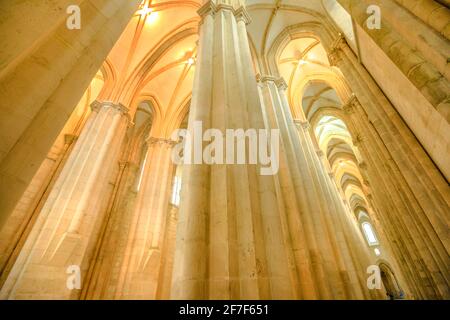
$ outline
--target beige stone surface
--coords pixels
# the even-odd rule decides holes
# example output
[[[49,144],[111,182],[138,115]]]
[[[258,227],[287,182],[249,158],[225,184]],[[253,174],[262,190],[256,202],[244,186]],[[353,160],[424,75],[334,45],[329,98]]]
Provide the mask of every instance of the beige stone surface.
[[[0,23],[0,299],[388,299],[450,299],[449,248],[450,197],[449,98],[450,91],[448,62],[450,17],[447,0],[267,0],[117,1],[109,0],[11,1],[1,7]],[[178,164],[172,162],[173,131],[182,128],[193,134],[195,121],[202,121],[203,129],[279,129],[279,170],[273,175],[260,175],[261,164]],[[382,29],[370,31],[365,23],[369,3],[381,7]],[[79,5],[83,24],[80,30],[66,29],[67,5]],[[367,268],[375,264],[382,270],[382,288],[369,290]],[[80,270],[81,287],[70,288],[71,270]]]

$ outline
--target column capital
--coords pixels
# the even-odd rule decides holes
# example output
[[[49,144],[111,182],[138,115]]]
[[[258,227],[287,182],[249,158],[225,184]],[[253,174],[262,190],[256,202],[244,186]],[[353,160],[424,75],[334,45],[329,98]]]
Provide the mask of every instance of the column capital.
[[[317,156],[320,158],[324,157],[325,154],[324,153],[321,149],[317,149],[316,152]]]
[[[276,77],[269,75],[265,75],[257,74],[257,81],[263,83],[269,82],[273,82],[275,83],[277,79]]]
[[[361,142],[365,141],[364,140],[364,136],[362,134],[358,133],[352,140],[353,145],[358,147],[359,145],[360,147]]]
[[[304,121],[297,119],[293,121],[295,122],[294,123],[298,126],[297,127],[301,128],[306,131],[310,129],[311,126],[310,125],[309,121]]]
[[[332,45],[332,49],[341,49],[345,46],[347,46],[347,42],[344,34],[340,32],[339,32],[336,38],[333,42]]]
[[[359,100],[355,94],[353,93],[348,100],[344,106],[345,109],[345,106],[350,106],[355,108],[356,107],[361,104],[360,103]]]
[[[345,37],[342,33],[339,33],[338,36],[333,42],[331,46],[329,51],[328,56],[330,63],[332,66],[336,66],[342,59],[342,49],[347,46],[347,43]]]
[[[358,164],[359,168],[365,171],[367,168],[367,166],[365,162],[363,161]]]
[[[276,82],[277,87],[281,90],[286,90],[288,89],[288,85],[283,77],[279,77],[276,81],[275,84]]]
[[[350,115],[351,114],[355,113],[357,104],[359,104],[359,101],[355,94],[353,93],[348,100],[343,106],[342,108],[345,113]]]
[[[234,13],[238,22],[241,21],[242,21],[247,25],[251,23],[252,19],[247,10],[244,6],[241,6],[235,10]]]
[[[342,108],[345,114],[346,114],[350,115],[355,113],[355,109],[353,104],[345,104]]]
[[[216,4],[212,1],[207,1],[197,12],[197,14],[203,19],[201,20],[205,19],[208,15],[214,16],[215,14],[218,10]]]
[[[78,136],[77,136],[73,134],[65,134],[64,137],[65,144],[71,145],[69,144],[71,144],[78,139]]]
[[[160,144],[158,145],[166,145],[170,147],[171,147],[177,144],[179,142],[169,139],[157,137],[153,137],[151,136],[146,139],[148,145]]]
[[[129,109],[122,104],[120,103],[115,103],[108,101],[100,102],[96,100],[91,104],[91,110],[95,112],[99,112],[101,108],[105,107],[106,108],[113,108],[117,110],[121,113],[125,115],[128,114],[129,110]]]
[[[122,169],[123,169],[130,164],[128,161],[119,161],[119,168]]]
[[[270,75],[265,75],[257,74],[256,78],[258,82],[263,83],[269,82],[273,82],[280,90],[285,90],[289,87],[288,86],[286,82],[283,77],[277,77]]]
[[[328,55],[328,58],[331,66],[337,66],[338,64],[342,59],[341,55],[340,55],[339,51],[335,50],[331,51],[330,52]]]
[[[214,16],[218,12],[222,10],[227,10],[232,12],[236,18],[238,22],[242,21],[246,24],[251,23],[251,17],[248,12],[246,8],[242,5],[237,8],[233,7],[233,5],[221,3],[217,4],[213,1],[210,0],[203,5],[197,12],[199,16],[203,19],[209,15]]]

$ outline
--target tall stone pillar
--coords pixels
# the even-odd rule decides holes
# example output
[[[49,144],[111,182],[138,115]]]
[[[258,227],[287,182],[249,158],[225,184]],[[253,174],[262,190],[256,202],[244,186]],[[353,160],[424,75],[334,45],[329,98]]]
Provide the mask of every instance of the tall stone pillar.
[[[434,1],[436,0],[424,0],[420,2],[400,0],[395,0],[398,4],[405,8],[422,21],[423,23],[432,28],[446,38],[450,40],[450,31],[447,26],[450,22],[450,10],[443,4],[447,3],[448,5],[448,0]]]
[[[176,299],[286,299],[294,297],[288,250],[285,245],[281,215],[283,209],[277,196],[274,176],[261,176],[260,165],[204,164],[183,165],[183,183],[176,245],[172,291],[171,296]],[[193,121],[201,121],[204,129],[215,128],[223,132],[227,129],[265,129],[250,52],[246,28],[249,18],[243,6],[233,6],[221,0],[207,2],[198,13],[203,17],[188,129],[193,135]]]
[[[94,0],[72,1],[67,0],[44,2],[10,0],[3,3],[0,15],[1,26],[0,35],[1,50],[0,55],[0,135],[0,227],[4,224],[46,156],[55,140],[63,128],[83,94],[135,12],[142,0],[117,1],[103,0]],[[68,29],[67,22],[73,16],[66,13],[68,7],[79,8],[80,15],[80,29]]]
[[[337,0],[352,17],[360,30],[367,33],[370,37],[396,65],[399,69],[445,119],[450,122],[450,105],[448,101],[450,70],[447,61],[449,46],[445,39],[438,37],[432,32],[421,25],[417,26],[416,32],[421,36],[411,37],[405,33],[411,33],[400,29],[398,33],[394,27],[398,26],[396,20],[400,17],[404,25],[412,25],[408,16],[399,9],[395,1],[381,0]],[[367,7],[375,4],[380,7],[383,19],[381,29],[369,29],[366,22],[368,18]],[[424,35],[427,35],[427,41],[423,41]],[[390,16],[395,13],[394,17]],[[423,56],[427,57],[426,61]]]
[[[261,92],[264,102],[264,108],[268,126],[279,128],[282,140],[280,166],[280,184],[287,214],[287,224],[294,253],[300,288],[300,297],[306,299],[356,299],[379,298],[380,294],[376,292],[369,292],[366,283],[366,268],[372,264],[366,244],[350,213],[345,207],[334,183],[329,177],[314,148],[309,132],[309,122],[295,121],[292,117],[285,91],[287,87],[284,80],[263,76],[261,80]]]
[[[172,147],[175,141],[150,137],[148,141],[148,148],[142,181],[139,189],[126,251],[122,268],[116,297],[122,299],[155,299],[163,284],[162,274],[164,266],[162,262],[163,256],[171,253],[164,250],[167,220],[170,195],[172,185],[173,171],[174,166],[171,159]]]
[[[117,163],[120,146],[128,124],[127,109],[122,105],[109,102],[95,102],[92,106],[93,111],[63,168],[26,241],[0,293],[0,298],[7,299],[60,299],[77,298],[80,290],[70,290],[67,285],[70,274],[65,272],[73,272],[72,276],[81,276],[81,283],[89,265],[89,257],[93,249],[107,198],[108,184],[113,166]]]
[[[386,150],[382,147],[374,130],[357,98],[354,95],[344,108],[350,120],[352,131],[358,136],[357,143],[363,157],[367,163],[364,170],[368,177],[373,182],[374,188],[372,188],[378,206],[383,209],[381,213],[385,228],[388,232],[392,243],[396,244],[397,256],[404,274],[409,276],[411,286],[415,288],[415,294],[424,297],[440,297],[438,287],[442,288],[444,295],[446,288],[445,279],[440,272],[436,272],[440,268],[445,268],[447,256],[441,251],[441,244],[428,222],[422,218],[426,214],[421,209],[395,165]],[[389,190],[387,194],[382,191]],[[426,232],[431,232],[427,236]],[[422,271],[417,274],[417,270]]]
[[[390,232],[390,241],[395,244],[399,259],[404,259],[403,267],[408,266],[412,287],[416,287],[415,294],[423,298],[440,298],[449,296],[448,285],[449,281],[448,266],[449,262],[448,249],[448,235],[450,195],[447,183],[385,96],[364,68],[358,62],[343,38],[339,37],[336,41],[329,55],[331,63],[340,68],[356,95],[345,109],[348,114],[350,130],[353,134],[367,163],[369,178],[377,205],[384,218],[383,227]]]

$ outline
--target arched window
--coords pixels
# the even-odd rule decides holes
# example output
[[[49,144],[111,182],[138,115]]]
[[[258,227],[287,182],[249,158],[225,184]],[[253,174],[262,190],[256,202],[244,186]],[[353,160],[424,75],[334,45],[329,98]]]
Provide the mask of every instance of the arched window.
[[[363,222],[362,225],[363,230],[368,243],[370,246],[377,245],[378,245],[378,241],[376,236],[370,223],[368,222]]]
[[[386,264],[384,263],[379,264],[381,279],[384,286],[386,290],[387,296],[388,296],[390,300],[405,299],[405,294],[401,288],[395,275],[391,268]]]

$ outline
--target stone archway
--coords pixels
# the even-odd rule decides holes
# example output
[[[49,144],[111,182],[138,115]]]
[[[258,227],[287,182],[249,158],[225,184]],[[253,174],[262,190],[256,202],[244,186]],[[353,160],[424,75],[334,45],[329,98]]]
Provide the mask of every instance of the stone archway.
[[[392,270],[386,263],[382,262],[383,263],[379,263],[380,273],[382,282],[384,287],[386,291],[386,293],[390,300],[395,300],[404,299],[405,297],[403,290],[402,290],[394,273]]]

